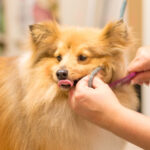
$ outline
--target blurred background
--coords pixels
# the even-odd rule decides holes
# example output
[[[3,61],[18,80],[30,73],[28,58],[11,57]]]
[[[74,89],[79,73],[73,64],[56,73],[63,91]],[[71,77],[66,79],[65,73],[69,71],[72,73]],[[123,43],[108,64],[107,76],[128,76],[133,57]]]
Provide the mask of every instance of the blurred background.
[[[69,25],[80,26],[98,27],[101,28],[110,21],[119,19],[120,10],[123,0],[0,0],[0,55],[16,55],[21,53],[25,41],[28,34],[28,25],[47,20],[51,20],[54,18],[61,24],[65,24]],[[149,17],[150,11],[150,0],[128,0],[127,9],[125,15],[125,20],[130,27],[131,27],[134,32],[135,36],[138,40],[137,48],[143,45],[150,45],[150,21]],[[141,109],[142,113],[150,116],[150,88],[142,85],[142,88],[138,87],[137,88],[141,102]],[[130,58],[134,58],[135,52],[134,50],[130,57]],[[138,150],[138,148],[133,148],[133,147],[129,149],[134,149]]]

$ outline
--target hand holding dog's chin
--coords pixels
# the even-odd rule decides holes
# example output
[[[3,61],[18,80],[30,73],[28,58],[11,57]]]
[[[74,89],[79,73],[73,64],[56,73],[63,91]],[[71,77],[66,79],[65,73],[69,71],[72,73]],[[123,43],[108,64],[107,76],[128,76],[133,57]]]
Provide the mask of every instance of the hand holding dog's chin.
[[[75,89],[72,89],[70,92],[69,103],[72,109],[78,114],[88,120],[104,128],[109,128],[110,125],[113,120],[115,115],[117,115],[122,107],[117,98],[108,85],[98,78],[94,78],[93,83],[93,85],[94,89],[88,87],[88,77],[85,77],[79,81]]]

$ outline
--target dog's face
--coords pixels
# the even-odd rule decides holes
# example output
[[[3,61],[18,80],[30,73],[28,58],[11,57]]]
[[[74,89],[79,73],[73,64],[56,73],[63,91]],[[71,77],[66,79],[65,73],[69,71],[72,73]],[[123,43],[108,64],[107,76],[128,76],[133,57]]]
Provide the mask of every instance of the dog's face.
[[[100,73],[101,78],[106,82],[110,82],[114,76],[116,70],[119,70],[118,66],[124,65],[123,62],[124,61],[122,56],[123,50],[128,48],[131,42],[129,34],[125,25],[122,21],[114,22],[109,24],[102,30],[97,29],[83,28],[78,28],[68,27],[64,28],[59,26],[55,23],[51,22],[47,23],[43,23],[30,26],[31,36],[31,40],[33,51],[33,66],[37,67],[42,68],[44,73],[45,71],[44,78],[51,79],[63,89],[69,89],[76,84],[78,80],[87,75],[91,73],[95,68],[99,66],[103,67],[103,69]]]

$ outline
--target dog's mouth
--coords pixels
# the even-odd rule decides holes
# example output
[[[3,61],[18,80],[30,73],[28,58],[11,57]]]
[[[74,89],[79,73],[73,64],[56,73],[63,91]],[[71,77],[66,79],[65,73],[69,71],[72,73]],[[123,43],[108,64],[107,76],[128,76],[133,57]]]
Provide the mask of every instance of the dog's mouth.
[[[73,87],[74,83],[73,81],[66,79],[64,80],[59,80],[58,85],[60,87],[64,89],[71,89],[69,88]]]
[[[67,89],[65,90],[72,88],[74,86],[75,87],[77,83],[81,78],[80,79],[74,80],[64,79],[66,80],[59,80],[58,82],[58,86],[63,89]]]

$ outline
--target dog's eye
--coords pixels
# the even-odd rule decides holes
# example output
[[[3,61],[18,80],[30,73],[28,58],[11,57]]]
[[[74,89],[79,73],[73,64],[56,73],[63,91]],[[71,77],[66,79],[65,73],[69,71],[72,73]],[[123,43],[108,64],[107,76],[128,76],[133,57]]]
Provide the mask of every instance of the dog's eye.
[[[87,57],[83,55],[79,55],[78,58],[79,61],[83,61],[87,59]]]
[[[61,55],[59,55],[56,57],[58,61],[61,61],[62,59]]]

